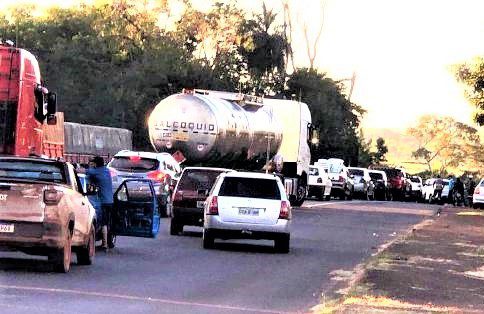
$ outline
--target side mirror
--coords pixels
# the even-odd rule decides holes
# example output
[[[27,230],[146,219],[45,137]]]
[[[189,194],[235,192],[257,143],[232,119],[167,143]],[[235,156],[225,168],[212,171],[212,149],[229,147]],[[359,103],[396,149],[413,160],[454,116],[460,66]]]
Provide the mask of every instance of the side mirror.
[[[50,92],[47,95],[47,115],[55,115],[55,114],[57,111],[57,102],[56,93]]]

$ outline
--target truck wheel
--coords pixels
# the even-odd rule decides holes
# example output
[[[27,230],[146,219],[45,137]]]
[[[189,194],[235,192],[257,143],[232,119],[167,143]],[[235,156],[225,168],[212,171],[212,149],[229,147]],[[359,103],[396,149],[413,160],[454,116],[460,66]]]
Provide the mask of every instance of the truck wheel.
[[[91,265],[93,262],[95,254],[95,227],[92,223],[91,228],[91,230],[89,236],[88,243],[83,247],[79,248],[79,249],[76,254],[77,256],[77,263],[80,265]]]
[[[72,250],[71,243],[72,245],[72,235],[69,229],[68,231],[67,229],[65,242],[63,248],[59,249],[48,257],[49,261],[53,263],[54,269],[56,272],[63,273],[67,273],[70,269]]]
[[[290,247],[290,235],[288,234],[282,234],[284,235],[280,235],[277,239],[274,240],[274,246],[276,251],[280,253],[289,253]]]
[[[292,206],[296,206],[298,207],[302,205],[304,203],[306,195],[306,185],[299,185],[297,189],[297,193],[296,198],[291,204]]]

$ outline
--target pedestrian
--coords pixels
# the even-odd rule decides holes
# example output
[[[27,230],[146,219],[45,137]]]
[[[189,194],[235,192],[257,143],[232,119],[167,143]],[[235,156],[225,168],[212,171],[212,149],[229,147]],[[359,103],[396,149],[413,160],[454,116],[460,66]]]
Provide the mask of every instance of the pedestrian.
[[[90,166],[86,171],[86,175],[88,182],[98,187],[98,196],[100,201],[99,212],[96,212],[99,225],[100,223],[102,235],[102,248],[106,250],[108,249],[108,234],[110,225],[110,216],[113,204],[113,195],[112,180],[109,169],[108,170],[104,163],[104,159],[100,156],[96,156],[89,161]]]
[[[449,204],[453,204],[454,202],[454,186],[455,182],[454,177],[453,175],[449,175],[448,178],[448,185],[449,189],[448,198],[448,202]]]
[[[439,201],[441,201],[443,188],[443,181],[440,176],[441,175],[438,175],[433,184],[434,191],[433,198]]]
[[[464,205],[464,185],[461,179],[459,178],[457,178],[455,183],[454,186],[454,204],[455,206]]]
[[[472,195],[474,194],[474,190],[476,186],[476,182],[474,180],[472,175],[469,175],[469,179],[467,193],[466,201],[466,205],[470,206],[474,205],[472,203],[473,200]]]

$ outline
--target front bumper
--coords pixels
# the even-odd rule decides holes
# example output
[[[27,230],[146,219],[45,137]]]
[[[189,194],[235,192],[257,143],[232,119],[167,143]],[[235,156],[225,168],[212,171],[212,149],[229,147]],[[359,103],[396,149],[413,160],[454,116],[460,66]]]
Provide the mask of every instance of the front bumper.
[[[216,237],[231,239],[235,238],[250,239],[275,239],[282,234],[289,234],[291,227],[291,220],[278,219],[276,224],[272,225],[256,224],[239,223],[225,222],[221,220],[220,216],[216,215],[207,215],[203,225],[204,229],[208,230]]]

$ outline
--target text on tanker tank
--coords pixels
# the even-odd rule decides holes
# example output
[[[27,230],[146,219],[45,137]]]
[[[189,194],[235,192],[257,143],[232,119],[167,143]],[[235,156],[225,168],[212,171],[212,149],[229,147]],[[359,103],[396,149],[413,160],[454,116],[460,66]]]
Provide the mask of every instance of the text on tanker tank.
[[[195,122],[175,121],[159,121],[154,123],[154,127],[155,129],[166,128],[177,128],[182,129],[193,130],[214,131],[215,129],[215,125],[213,124]]]

